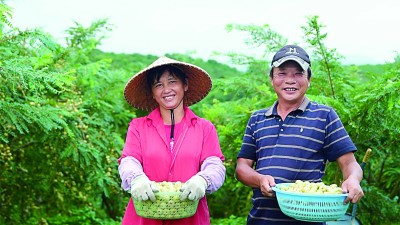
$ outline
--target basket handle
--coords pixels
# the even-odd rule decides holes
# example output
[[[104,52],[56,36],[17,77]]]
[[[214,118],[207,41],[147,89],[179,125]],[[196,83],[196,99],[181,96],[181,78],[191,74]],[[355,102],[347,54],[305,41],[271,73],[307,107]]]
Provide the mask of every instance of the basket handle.
[[[369,159],[371,154],[372,150],[371,148],[368,148],[366,152],[360,165],[362,169],[363,171],[365,166],[365,165]]]
[[[365,164],[366,164],[371,154],[372,150],[371,148],[368,148],[366,152],[360,165],[362,170],[364,171]],[[354,225],[356,214],[357,207],[357,203],[356,202],[353,206],[353,208],[351,218],[351,224]]]
[[[363,161],[362,162],[366,163],[368,160],[372,151],[372,149],[370,148],[368,148],[363,158]]]

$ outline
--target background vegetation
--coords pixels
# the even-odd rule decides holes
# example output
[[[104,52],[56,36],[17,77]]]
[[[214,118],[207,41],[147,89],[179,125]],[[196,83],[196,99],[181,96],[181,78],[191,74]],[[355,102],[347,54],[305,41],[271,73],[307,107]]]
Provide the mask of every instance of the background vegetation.
[[[0,3],[0,224],[120,224],[129,195],[121,189],[117,162],[123,145],[128,124],[132,118],[148,114],[130,107],[123,99],[123,89],[126,81],[135,73],[154,61],[158,57],[151,55],[105,53],[96,49],[110,29],[106,20],[95,21],[90,27],[84,27],[78,23],[67,30],[66,46],[61,45],[42,29],[20,30],[8,22],[13,13],[7,5]],[[374,152],[365,168],[365,177],[362,184],[366,195],[359,204],[356,216],[365,224],[399,224],[400,206],[399,202],[400,188],[399,140],[400,88],[400,56],[395,57],[394,62],[381,65],[342,65],[340,54],[325,44],[327,34],[323,32],[324,25],[319,22],[317,16],[312,16],[304,26],[304,47],[311,53],[313,73],[312,83],[307,95],[311,99],[334,107],[359,150],[355,155],[360,162],[367,148],[371,148]],[[260,57],[248,56],[235,53],[219,53],[231,58],[233,64],[245,66],[246,70],[242,71],[213,60],[206,61],[181,54],[171,54],[167,56],[199,65],[211,74],[214,85],[210,94],[200,103],[191,107],[197,114],[210,120],[216,125],[224,154],[227,171],[226,181],[221,189],[208,197],[213,224],[244,224],[251,202],[251,189],[235,180],[234,175],[236,156],[240,147],[244,128],[251,113],[255,110],[269,106],[276,98],[268,79],[270,55],[288,42],[284,37],[270,29],[267,24],[263,26],[230,24],[226,29],[231,32],[244,32],[248,34],[249,47],[258,47],[266,53]],[[333,161],[328,166],[325,182],[330,183],[341,183],[341,173]]]

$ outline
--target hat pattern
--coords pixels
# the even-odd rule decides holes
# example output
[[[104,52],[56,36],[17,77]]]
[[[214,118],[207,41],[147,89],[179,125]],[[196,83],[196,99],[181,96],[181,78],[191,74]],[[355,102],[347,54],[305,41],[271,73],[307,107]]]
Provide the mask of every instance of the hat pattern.
[[[304,49],[296,45],[287,45],[278,50],[278,51],[274,56],[271,63],[271,66],[276,67],[278,67],[285,62],[291,60],[295,61],[304,69],[302,70],[306,70],[311,67],[311,62],[309,56]]]

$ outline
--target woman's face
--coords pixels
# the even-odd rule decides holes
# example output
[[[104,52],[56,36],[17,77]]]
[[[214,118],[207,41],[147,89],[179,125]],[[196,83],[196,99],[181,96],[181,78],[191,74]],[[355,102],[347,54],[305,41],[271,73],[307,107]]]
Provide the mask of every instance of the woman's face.
[[[183,107],[183,102],[184,92],[188,90],[188,86],[184,84],[182,80],[172,74],[168,70],[164,71],[159,80],[154,82],[152,86],[152,91],[153,97],[162,109],[166,109],[167,110],[172,109],[176,109],[179,105],[179,107]]]
[[[278,97],[278,101],[281,103],[294,104],[301,104],[304,98],[306,92],[309,86],[310,81],[307,77],[307,71],[303,71],[301,67],[297,63],[293,61],[288,61],[283,64],[278,68],[273,68],[273,76],[271,79],[271,83]]]

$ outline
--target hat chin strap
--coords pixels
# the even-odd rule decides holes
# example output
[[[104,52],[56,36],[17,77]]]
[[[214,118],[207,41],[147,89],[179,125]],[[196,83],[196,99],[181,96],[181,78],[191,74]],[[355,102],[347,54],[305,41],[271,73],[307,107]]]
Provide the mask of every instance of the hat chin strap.
[[[174,144],[174,130],[175,124],[174,113],[174,109],[178,108],[176,107],[172,109],[169,109],[171,114],[171,125],[170,140],[171,138],[170,145],[171,151],[172,151]],[[183,97],[181,101],[182,103],[183,101]]]
[[[175,125],[174,112],[173,113],[174,109],[170,109],[171,115],[171,125],[170,140],[171,138],[170,145],[171,151],[172,151],[174,144],[174,127]]]

